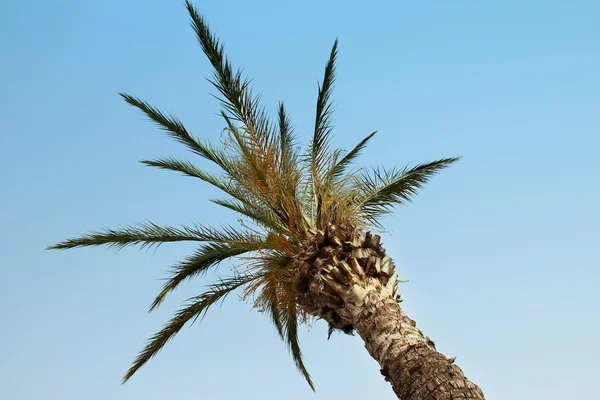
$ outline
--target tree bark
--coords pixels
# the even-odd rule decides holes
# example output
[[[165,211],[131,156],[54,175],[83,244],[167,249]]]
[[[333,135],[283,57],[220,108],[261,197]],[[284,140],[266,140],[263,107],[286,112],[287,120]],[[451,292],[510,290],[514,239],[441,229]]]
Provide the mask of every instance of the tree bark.
[[[331,330],[338,329],[351,334],[355,329],[364,341],[366,349],[381,366],[381,372],[391,384],[398,398],[404,400],[439,400],[466,399],[483,400],[484,396],[480,388],[467,379],[459,367],[436,350],[435,344],[418,329],[415,322],[405,315],[398,303],[401,302],[398,285],[398,276],[394,264],[381,245],[379,236],[346,227],[329,225],[325,231],[316,231],[296,260],[295,288],[297,293],[296,300],[305,312],[328,322]]]
[[[382,374],[392,385],[394,391],[400,400],[408,400],[485,399],[481,389],[466,378],[460,368],[435,349],[435,344],[416,327],[416,323],[405,314],[386,289],[373,280],[365,288],[358,285],[350,290],[355,293],[355,304],[347,303],[346,307],[354,307],[353,316],[355,329],[364,341],[366,348],[372,357],[379,362]]]

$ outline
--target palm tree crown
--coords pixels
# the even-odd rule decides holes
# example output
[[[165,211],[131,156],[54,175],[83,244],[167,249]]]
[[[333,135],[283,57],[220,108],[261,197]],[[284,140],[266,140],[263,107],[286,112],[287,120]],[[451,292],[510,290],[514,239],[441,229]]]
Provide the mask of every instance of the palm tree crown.
[[[454,162],[458,158],[447,158],[402,169],[350,169],[351,164],[375,134],[371,133],[347,153],[331,147],[331,94],[335,79],[335,67],[338,43],[333,45],[318,92],[314,133],[306,150],[299,148],[283,102],[278,105],[276,120],[272,121],[251,90],[249,82],[239,70],[235,71],[224,53],[224,48],[195,8],[186,0],[191,23],[201,47],[213,67],[212,83],[217,90],[226,131],[226,140],[218,145],[194,137],[176,117],[163,113],[144,101],[127,94],[121,94],[125,101],[140,110],[170,136],[199,156],[219,166],[220,174],[208,173],[189,161],[166,158],[141,161],[146,165],[179,172],[197,178],[222,190],[227,197],[210,201],[239,213],[255,226],[213,228],[196,224],[174,228],[148,223],[91,233],[55,244],[49,249],[65,249],[77,247],[106,245],[120,248],[132,245],[151,246],[167,242],[194,241],[202,243],[193,254],[172,268],[171,273],[149,310],[157,308],[168,294],[185,281],[206,272],[224,260],[235,258],[240,261],[240,266],[233,275],[214,282],[200,295],[191,298],[158,333],[151,337],[124,377],[126,381],[188,323],[202,316],[211,306],[238,288],[244,289],[244,297],[253,299],[255,307],[269,315],[280,336],[287,344],[297,366],[312,388],[312,382],[303,362],[298,342],[298,325],[311,317],[297,304],[294,283],[294,260],[315,233],[329,225],[346,226],[362,229],[379,225],[380,218],[395,205],[407,202],[432,175]]]

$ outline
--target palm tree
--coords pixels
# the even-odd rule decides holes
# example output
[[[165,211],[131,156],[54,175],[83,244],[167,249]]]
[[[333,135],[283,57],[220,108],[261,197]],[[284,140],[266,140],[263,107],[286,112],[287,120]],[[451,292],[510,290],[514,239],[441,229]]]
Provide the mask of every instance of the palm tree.
[[[351,164],[375,134],[371,133],[347,153],[331,149],[331,93],[334,82],[337,42],[333,45],[318,92],[314,133],[306,151],[301,152],[295,142],[295,136],[283,103],[279,104],[276,121],[272,123],[240,71],[234,71],[219,42],[196,9],[186,1],[195,35],[215,71],[211,81],[218,92],[222,109],[220,113],[226,126],[226,139],[218,145],[194,137],[179,120],[128,94],[121,94],[125,101],[140,110],[170,136],[199,156],[219,167],[220,173],[208,173],[189,161],[166,158],[142,161],[145,165],[178,172],[201,180],[220,189],[228,196],[213,202],[241,214],[246,222],[240,227],[225,226],[216,228],[196,224],[179,227],[163,227],[150,222],[91,233],[55,244],[50,250],[105,245],[120,248],[131,245],[152,246],[167,242],[190,241],[202,243],[192,255],[172,268],[171,274],[149,309],[153,310],[182,283],[217,267],[223,261],[236,258],[239,262],[232,275],[212,283],[201,295],[191,298],[160,331],[150,338],[122,380],[127,381],[188,323],[202,316],[211,306],[239,288],[243,289],[243,297],[252,300],[255,307],[269,315],[281,339],[286,342],[297,367],[313,390],[313,384],[304,364],[297,336],[298,324],[321,318],[329,324],[329,334],[336,330],[359,334],[372,357],[380,363],[382,373],[398,397],[406,400],[427,399],[484,399],[481,390],[466,378],[458,366],[437,351],[434,344],[401,309],[397,275],[394,264],[380,243],[380,237],[367,230],[380,227],[380,219],[396,205],[406,203],[431,176],[458,160],[449,158],[402,169],[350,169]]]

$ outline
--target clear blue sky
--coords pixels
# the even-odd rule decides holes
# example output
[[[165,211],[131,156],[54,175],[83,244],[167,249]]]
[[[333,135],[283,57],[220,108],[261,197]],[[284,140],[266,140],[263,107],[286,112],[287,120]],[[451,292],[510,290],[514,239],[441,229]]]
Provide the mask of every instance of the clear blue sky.
[[[409,283],[403,285],[404,308],[447,356],[455,356],[468,377],[480,384],[489,399],[589,399],[597,395],[600,267],[600,177],[600,4],[596,1],[393,1],[383,2],[315,1],[288,2],[270,0],[196,2],[225,43],[231,59],[248,73],[272,110],[284,98],[301,139],[307,139],[313,122],[317,83],[334,39],[340,37],[339,74],[335,93],[337,145],[349,147],[374,129],[380,131],[362,160],[366,165],[401,165],[461,154],[464,160],[435,178],[414,202],[388,218],[383,242]],[[90,230],[149,219],[160,224],[235,222],[235,217],[206,201],[217,194],[201,182],[141,166],[139,159],[186,154],[116,95],[126,91],[178,115],[197,135],[216,138],[222,127],[206,76],[211,72],[194,39],[182,1],[36,1],[4,1],[0,15],[0,181],[3,185],[0,200],[0,398],[13,400],[198,399],[337,399],[394,398],[357,337],[334,336],[327,342],[324,322],[301,331],[301,342],[318,391],[314,395],[303,381],[266,318],[231,296],[221,309],[215,307],[201,323],[186,329],[124,387],[119,380],[147,337],[159,328],[183,299],[197,293],[213,274],[178,291],[156,314],[145,313],[169,265],[191,253],[190,245],[166,245],[155,251],[86,249],[64,252],[43,251],[48,244]]]

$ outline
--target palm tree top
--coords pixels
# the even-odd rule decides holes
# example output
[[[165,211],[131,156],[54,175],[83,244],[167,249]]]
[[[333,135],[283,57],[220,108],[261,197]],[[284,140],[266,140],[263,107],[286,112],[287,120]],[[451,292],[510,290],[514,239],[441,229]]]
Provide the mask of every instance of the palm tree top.
[[[273,121],[252,91],[249,80],[238,70],[234,70],[224,51],[224,47],[210,30],[204,19],[190,2],[186,1],[191,23],[200,45],[212,66],[213,74],[210,81],[217,91],[226,132],[226,140],[218,145],[196,137],[174,116],[165,114],[148,103],[128,94],[120,93],[124,100],[141,111],[169,136],[182,144],[206,162],[216,164],[220,172],[210,174],[191,161],[167,157],[141,161],[145,165],[178,172],[201,180],[221,190],[226,197],[210,201],[239,213],[248,223],[241,227],[224,226],[216,228],[196,224],[178,227],[163,227],[150,222],[94,232],[55,244],[48,249],[67,249],[76,247],[105,245],[119,247],[138,245],[144,247],[179,241],[202,242],[194,253],[171,269],[171,274],[149,309],[157,308],[167,295],[183,282],[218,266],[220,262],[233,258],[240,260],[241,266],[234,275],[214,282],[201,295],[191,298],[158,333],[151,337],[124,377],[124,382],[160,350],[187,323],[202,317],[210,307],[238,288],[243,288],[245,297],[253,299],[255,307],[269,315],[280,336],[286,343],[298,368],[313,389],[312,381],[304,365],[298,341],[298,323],[305,322],[308,316],[296,305],[293,282],[293,258],[302,250],[303,244],[317,232],[330,225],[353,227],[359,229],[380,226],[381,217],[397,205],[407,202],[430,177],[459,158],[448,158],[404,168],[351,169],[351,165],[376,133],[371,133],[348,152],[332,148],[332,111],[331,94],[334,86],[338,40],[334,42],[318,91],[314,131],[311,142],[303,149],[297,145],[295,134],[283,103],[279,103],[276,117]]]

